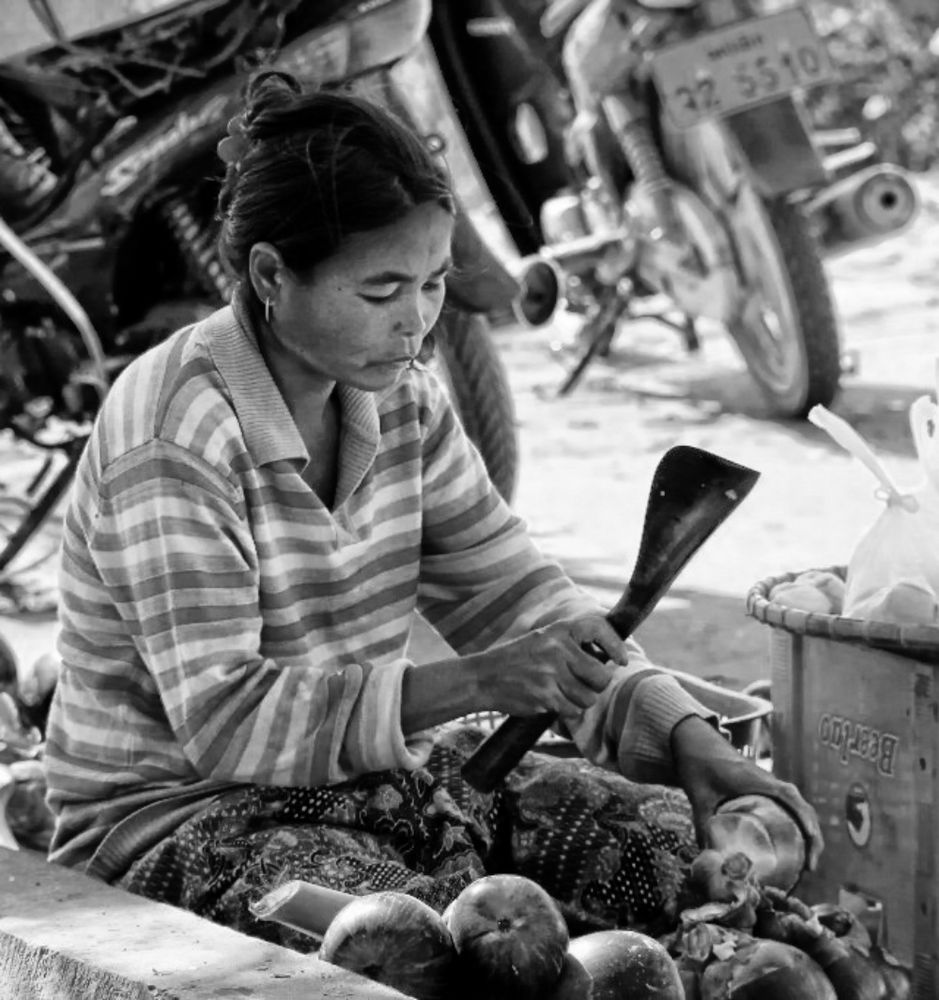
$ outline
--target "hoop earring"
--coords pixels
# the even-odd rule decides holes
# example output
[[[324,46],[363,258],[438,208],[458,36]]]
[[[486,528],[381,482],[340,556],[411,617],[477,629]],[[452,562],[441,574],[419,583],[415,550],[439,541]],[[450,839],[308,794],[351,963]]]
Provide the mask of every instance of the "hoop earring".
[[[270,322],[272,310],[272,303],[270,297],[266,297],[264,303],[264,318],[265,322],[269,324]]]

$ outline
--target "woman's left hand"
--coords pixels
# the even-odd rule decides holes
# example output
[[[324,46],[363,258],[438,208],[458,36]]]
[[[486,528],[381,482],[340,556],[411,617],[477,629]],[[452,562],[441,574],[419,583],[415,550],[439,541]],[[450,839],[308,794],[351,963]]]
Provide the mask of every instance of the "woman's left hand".
[[[693,716],[680,721],[672,732],[672,753],[680,783],[691,802],[696,830],[702,843],[706,825],[721,803],[741,795],[756,794],[772,798],[788,809],[801,826],[806,840],[807,867],[814,871],[824,845],[816,811],[802,796],[794,784],[782,781],[744,757],[707,722],[699,717]]]

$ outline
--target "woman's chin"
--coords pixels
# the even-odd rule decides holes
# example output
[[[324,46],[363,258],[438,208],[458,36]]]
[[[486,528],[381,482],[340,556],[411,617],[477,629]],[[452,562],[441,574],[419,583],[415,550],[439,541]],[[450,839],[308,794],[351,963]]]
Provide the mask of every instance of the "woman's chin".
[[[359,380],[355,383],[355,387],[368,391],[381,391],[389,389],[395,385],[406,375],[410,367],[409,363],[403,362],[393,362],[371,365],[362,372]]]

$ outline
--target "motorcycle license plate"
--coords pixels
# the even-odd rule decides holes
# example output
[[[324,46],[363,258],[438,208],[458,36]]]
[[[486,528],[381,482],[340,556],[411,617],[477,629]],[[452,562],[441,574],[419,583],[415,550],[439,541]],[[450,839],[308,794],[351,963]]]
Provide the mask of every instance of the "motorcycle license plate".
[[[818,37],[806,11],[801,8],[792,8],[767,16],[747,20],[663,49],[652,56],[652,70],[657,89],[669,119],[679,128],[687,128],[706,120],[722,116],[801,89],[836,79],[837,75],[823,41]]]

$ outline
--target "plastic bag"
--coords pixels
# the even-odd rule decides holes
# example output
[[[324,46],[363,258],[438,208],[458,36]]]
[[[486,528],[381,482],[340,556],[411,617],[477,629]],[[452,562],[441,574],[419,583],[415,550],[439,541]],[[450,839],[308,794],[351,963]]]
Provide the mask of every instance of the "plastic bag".
[[[823,407],[815,405],[809,414],[809,420],[827,432],[832,438],[869,468],[881,484],[876,495],[885,502],[885,509],[858,544],[847,567],[843,616],[904,624],[939,625],[939,448],[939,408],[928,395],[914,401],[910,409],[910,424],[923,477],[922,483],[902,491],[870,448],[849,424]]]

